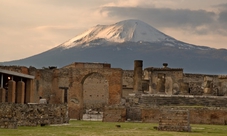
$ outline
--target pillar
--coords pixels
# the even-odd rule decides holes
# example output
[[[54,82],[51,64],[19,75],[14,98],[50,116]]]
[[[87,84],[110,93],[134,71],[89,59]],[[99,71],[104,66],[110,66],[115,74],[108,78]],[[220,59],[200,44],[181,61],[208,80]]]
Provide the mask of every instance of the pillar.
[[[3,88],[3,74],[1,74],[1,81],[0,85],[2,85],[0,87]]]
[[[16,103],[19,103],[24,104],[25,92],[25,83],[23,81],[19,81],[17,84],[17,89],[16,96],[17,100],[16,98]]]
[[[141,60],[135,60],[134,63],[134,76],[133,81],[134,79],[134,84],[133,88],[135,92],[140,92],[144,91],[142,89],[142,81],[143,67],[143,61]]]
[[[26,101],[24,102],[29,103],[34,103],[34,95],[33,84],[33,80],[31,79],[27,79],[26,84]]]
[[[0,87],[0,103],[2,103],[6,102],[6,90],[5,89]]]
[[[16,93],[15,95],[16,91],[16,82],[12,80],[11,80],[9,81],[8,82],[8,102],[11,103],[15,103],[15,100],[16,96],[15,98]]]

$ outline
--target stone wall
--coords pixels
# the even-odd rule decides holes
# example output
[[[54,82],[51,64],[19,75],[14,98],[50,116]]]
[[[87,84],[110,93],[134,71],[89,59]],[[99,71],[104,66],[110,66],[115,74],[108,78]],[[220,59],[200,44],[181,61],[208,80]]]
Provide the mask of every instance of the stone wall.
[[[3,69],[12,71],[21,73],[25,74],[29,74],[29,69],[27,67],[23,66],[0,66],[0,69]]]
[[[103,122],[125,122],[126,120],[126,108],[124,107],[105,107],[103,115]]]
[[[209,89],[210,93],[210,95],[217,96],[223,96],[227,95],[227,77],[225,76],[219,75],[221,76],[215,75],[211,75],[193,74],[184,74],[183,81],[189,85],[190,90],[190,94],[193,95],[207,95],[203,93],[206,92],[207,89]]]
[[[0,106],[0,127],[3,128],[17,128],[17,126],[36,126],[42,124],[60,124],[67,123],[69,122],[68,113],[68,108],[66,104],[15,104],[1,103]]]
[[[111,68],[111,64],[107,63],[86,63],[80,62],[77,62],[70,64],[66,66],[63,67],[65,68]]]
[[[223,108],[211,107],[196,107],[178,106],[180,107],[175,106],[171,106],[153,107],[131,107],[126,108],[126,107],[121,106],[119,107],[106,107],[103,114],[103,121],[106,122],[119,122],[132,121],[132,122],[136,121],[140,121],[146,123],[159,123],[159,120],[161,116],[164,112],[162,111],[168,111],[175,110],[179,111],[180,110],[185,110],[189,111],[190,117],[189,122],[192,124],[208,124],[223,125],[227,125],[227,108],[221,107]],[[133,111],[135,116],[136,115],[135,121],[134,119],[132,113]],[[133,109],[130,111],[129,112],[129,108]],[[131,113],[127,113],[130,112],[132,112]]]
[[[153,107],[158,106],[200,106],[217,107],[227,107],[227,102],[226,104],[227,98],[227,96],[202,96],[184,95],[156,95],[146,94],[142,94],[142,95],[139,100],[139,103],[144,106],[149,106]]]
[[[109,92],[109,84],[107,80],[101,74],[97,73],[94,73],[90,75],[84,80],[83,89],[83,98],[84,108],[87,109],[98,109],[103,107],[108,104]]]
[[[163,110],[161,113],[159,120],[159,126],[157,128],[158,130],[163,131],[180,131],[189,132],[191,131],[190,122],[190,115],[188,110]]]
[[[188,110],[190,115],[190,123],[193,124],[210,124],[223,125],[227,125],[227,108],[206,107],[173,107],[169,106],[171,107],[163,107],[145,108],[141,109],[142,115],[141,114],[142,122],[151,123],[158,123],[160,116],[161,115],[163,110],[171,111],[172,110]]]
[[[39,101],[39,97],[41,97],[47,99],[47,102],[50,103],[55,103],[56,99],[52,96],[56,96],[56,92],[59,90],[55,90],[52,85],[54,80],[53,71],[55,70],[43,69],[33,69],[30,71],[33,76],[35,76],[35,78],[33,82],[34,95],[35,95],[34,99],[34,103],[38,103]]]
[[[83,106],[85,106],[83,102],[87,100],[85,100],[83,95],[84,93],[84,87],[86,79],[90,77],[91,74],[97,73],[101,75],[108,83],[108,95],[105,95],[109,97],[104,98],[102,99],[107,99],[108,101],[107,105],[118,104],[119,104],[121,100],[122,86],[122,70],[120,69],[107,68],[103,69],[98,69],[92,68],[94,69],[73,69],[72,72],[72,83],[69,87],[69,92],[68,96],[69,100],[68,105],[69,103],[69,110],[70,118],[81,119],[83,115],[83,113],[86,107]],[[97,90],[92,90],[95,91],[99,91]],[[98,107],[100,108],[104,107],[102,106],[103,107]]]
[[[127,98],[131,92],[132,94],[133,92],[133,77],[134,73],[133,70],[123,70],[122,79],[122,97]]]
[[[151,68],[146,68],[144,71],[144,80],[147,80],[149,85],[149,92],[153,94],[166,94],[170,95],[174,94],[178,94],[181,92],[179,91],[185,88],[181,88],[181,84],[183,83],[183,69],[162,68],[157,68],[149,67]]]
[[[140,96],[134,95],[130,95],[129,99],[125,99],[125,103],[121,103],[127,108],[126,119],[129,120],[134,121],[138,121],[139,119],[143,122],[147,122],[158,123],[159,118],[162,113],[162,110],[189,110],[191,116],[190,121],[191,123],[200,124],[227,124],[227,105],[226,100],[227,102],[227,97],[225,96],[204,96],[182,95],[159,95],[143,94]]]
[[[86,109],[94,108],[98,109],[104,107],[104,105],[116,104],[120,103],[122,92],[122,69],[110,68],[110,65],[100,64],[95,65],[84,63],[75,63],[64,68],[58,69],[40,69],[30,68],[29,71],[31,75],[35,76],[33,87],[34,91],[35,103],[39,102],[39,97],[46,98],[49,104],[53,104],[64,103],[64,97],[67,97],[67,101],[69,108],[69,114],[70,118],[78,119],[82,119],[83,114]],[[66,90],[59,88],[60,87],[67,88],[67,93]]]

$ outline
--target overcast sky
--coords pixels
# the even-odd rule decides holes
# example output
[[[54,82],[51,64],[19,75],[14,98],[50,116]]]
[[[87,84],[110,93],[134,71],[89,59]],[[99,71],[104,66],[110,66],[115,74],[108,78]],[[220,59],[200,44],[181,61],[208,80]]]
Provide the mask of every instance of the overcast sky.
[[[4,0],[0,0],[0,61],[6,61],[23,58],[43,52],[56,46],[72,38],[93,26],[99,24],[106,25],[111,24],[128,19],[139,19],[151,25],[164,33],[182,41],[193,44],[207,46],[215,48],[227,48],[227,0],[82,0]]]

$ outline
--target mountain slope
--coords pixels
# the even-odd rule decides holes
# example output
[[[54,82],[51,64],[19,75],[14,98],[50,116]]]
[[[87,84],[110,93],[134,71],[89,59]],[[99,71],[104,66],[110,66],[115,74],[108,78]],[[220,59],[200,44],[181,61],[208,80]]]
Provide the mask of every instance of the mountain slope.
[[[170,40],[174,40],[174,39],[162,33],[156,29],[145,23],[139,20],[125,20],[112,25],[98,25],[90,29],[82,34],[77,36],[66,42],[61,45],[63,47],[68,48],[84,44],[93,41],[97,39],[105,39],[106,41],[113,42],[121,43],[126,42],[137,42],[141,41],[152,42],[166,41]]]
[[[126,20],[110,25],[98,25],[60,45],[52,49],[37,55],[32,56],[24,59],[1,63],[3,65],[20,65],[40,67],[53,66],[51,65],[61,67],[76,61],[83,62],[94,62],[111,63],[112,67],[116,67],[126,69],[133,69],[133,60],[139,59],[144,60],[144,67],[152,66],[159,67],[165,62],[169,63],[169,67],[177,67],[184,68],[185,72],[216,74],[227,74],[227,50],[219,50],[202,46],[197,46],[179,41],[171,37],[166,35],[147,24],[139,20]]]

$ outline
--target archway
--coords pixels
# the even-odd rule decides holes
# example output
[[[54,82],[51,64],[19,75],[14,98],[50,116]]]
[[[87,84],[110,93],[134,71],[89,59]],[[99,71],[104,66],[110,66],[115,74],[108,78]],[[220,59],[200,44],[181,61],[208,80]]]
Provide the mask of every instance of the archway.
[[[83,120],[88,119],[97,119],[102,118],[102,113],[104,105],[108,104],[109,96],[109,86],[108,82],[105,78],[104,76],[99,73],[92,73],[86,76],[85,77],[83,83],[83,103],[84,113]]]

